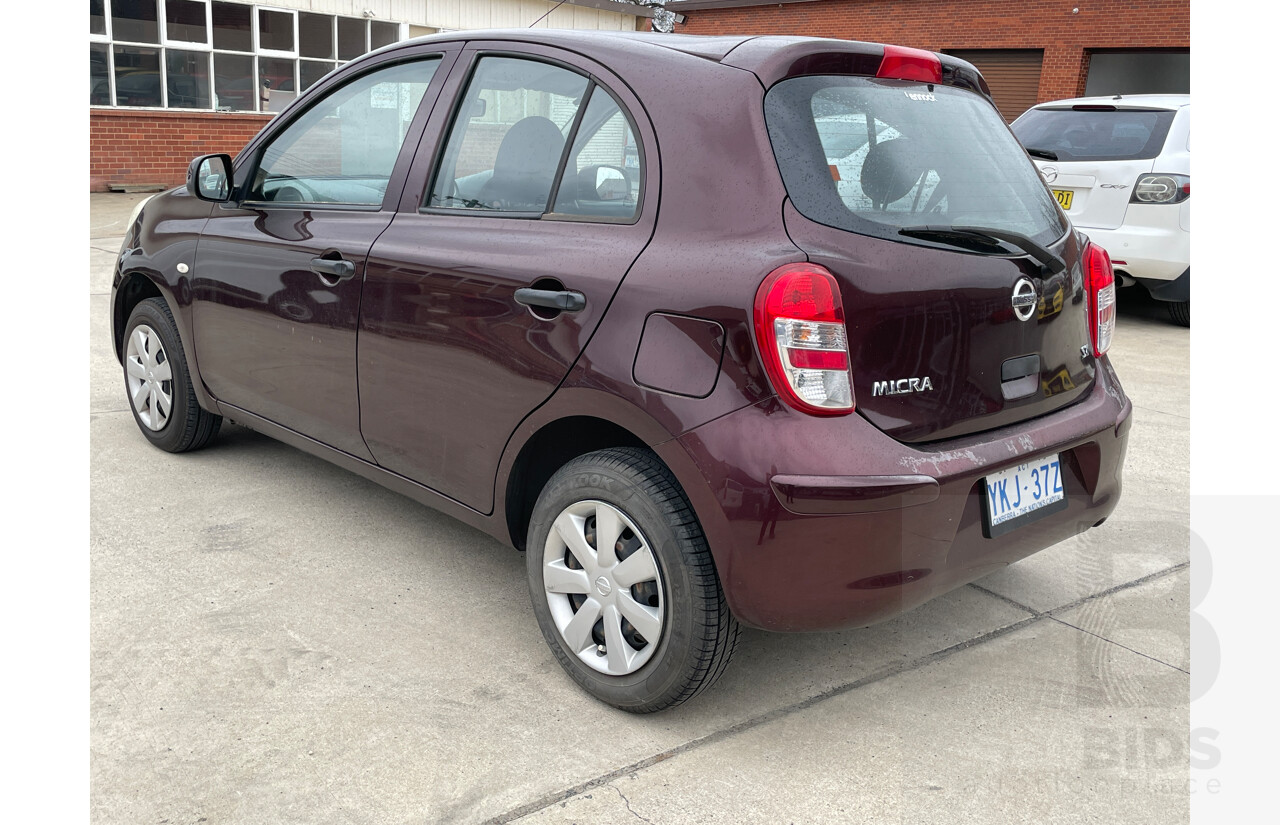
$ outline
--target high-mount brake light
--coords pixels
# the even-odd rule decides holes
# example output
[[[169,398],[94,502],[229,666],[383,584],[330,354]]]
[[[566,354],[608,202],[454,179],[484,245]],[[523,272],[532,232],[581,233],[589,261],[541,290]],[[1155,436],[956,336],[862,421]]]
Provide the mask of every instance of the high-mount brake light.
[[[877,78],[888,78],[938,83],[942,83],[942,66],[939,57],[935,54],[925,50],[889,45],[885,47],[883,58],[876,74]]]
[[[1116,311],[1115,279],[1110,257],[1103,248],[1091,242],[1086,246],[1084,255],[1086,288],[1089,302],[1089,315],[1092,350],[1095,358],[1105,354],[1109,348],[1115,327]]]
[[[849,414],[855,408],[842,303],[838,284],[832,274],[823,267],[807,263],[794,263],[780,267],[769,274],[758,288],[754,306],[755,331],[759,351],[769,378],[778,394],[788,405],[807,414],[828,416]]]

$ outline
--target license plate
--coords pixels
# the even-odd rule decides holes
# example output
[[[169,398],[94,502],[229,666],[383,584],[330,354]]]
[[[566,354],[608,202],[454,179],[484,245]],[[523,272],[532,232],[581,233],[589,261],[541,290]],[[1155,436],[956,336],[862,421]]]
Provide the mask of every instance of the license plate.
[[[988,536],[993,537],[1066,508],[1066,502],[1059,456],[1053,454],[986,477],[983,481],[986,506]]]
[[[1055,197],[1064,210],[1069,210],[1071,207],[1073,196],[1073,190],[1052,190]]]

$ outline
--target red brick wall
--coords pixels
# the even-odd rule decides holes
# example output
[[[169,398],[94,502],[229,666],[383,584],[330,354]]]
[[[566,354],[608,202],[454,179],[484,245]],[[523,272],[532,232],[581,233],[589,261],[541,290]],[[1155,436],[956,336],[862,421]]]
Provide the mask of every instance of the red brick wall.
[[[106,191],[107,185],[113,183],[177,185],[183,183],[190,160],[198,155],[223,152],[234,155],[271,119],[269,115],[167,111],[146,111],[100,108],[90,108],[90,191]]]
[[[693,34],[784,34],[818,36],[889,43],[937,51],[988,48],[1013,49],[1044,49],[1044,60],[1037,102],[1082,95],[1086,84],[1089,49],[1190,48],[1190,0],[900,0],[821,0],[814,2],[686,12],[687,24],[675,26],[677,32]]]

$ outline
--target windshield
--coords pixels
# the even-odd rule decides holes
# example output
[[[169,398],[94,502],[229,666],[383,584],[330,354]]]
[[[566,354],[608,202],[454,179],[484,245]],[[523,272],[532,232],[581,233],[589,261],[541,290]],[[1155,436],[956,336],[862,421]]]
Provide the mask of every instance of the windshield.
[[[774,86],[765,97],[765,112],[770,138],[788,194],[798,210],[811,220],[840,229],[902,241],[901,227],[961,224],[1015,231],[1046,245],[1058,241],[1068,225],[1032,164],[991,104],[978,94],[946,86],[876,78],[837,76],[810,76],[786,80]]]

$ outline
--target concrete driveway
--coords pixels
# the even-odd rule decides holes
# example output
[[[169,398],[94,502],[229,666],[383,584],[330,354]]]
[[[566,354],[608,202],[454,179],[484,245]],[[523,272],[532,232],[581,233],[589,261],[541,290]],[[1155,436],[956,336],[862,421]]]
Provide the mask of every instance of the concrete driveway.
[[[1112,357],[1135,406],[1123,501],[1105,525],[883,625],[858,631],[791,636],[745,631],[736,659],[715,689],[671,712],[638,718],[588,699],[563,673],[543,643],[529,607],[522,556],[483,534],[299,451],[230,424],[207,450],[176,457],[147,446],[131,417],[108,336],[110,274],[134,195],[93,195],[90,232],[91,632],[91,810],[94,823],[139,823],[720,822],[1187,822],[1188,643],[1189,333],[1168,323],[1160,306],[1124,291]]]

